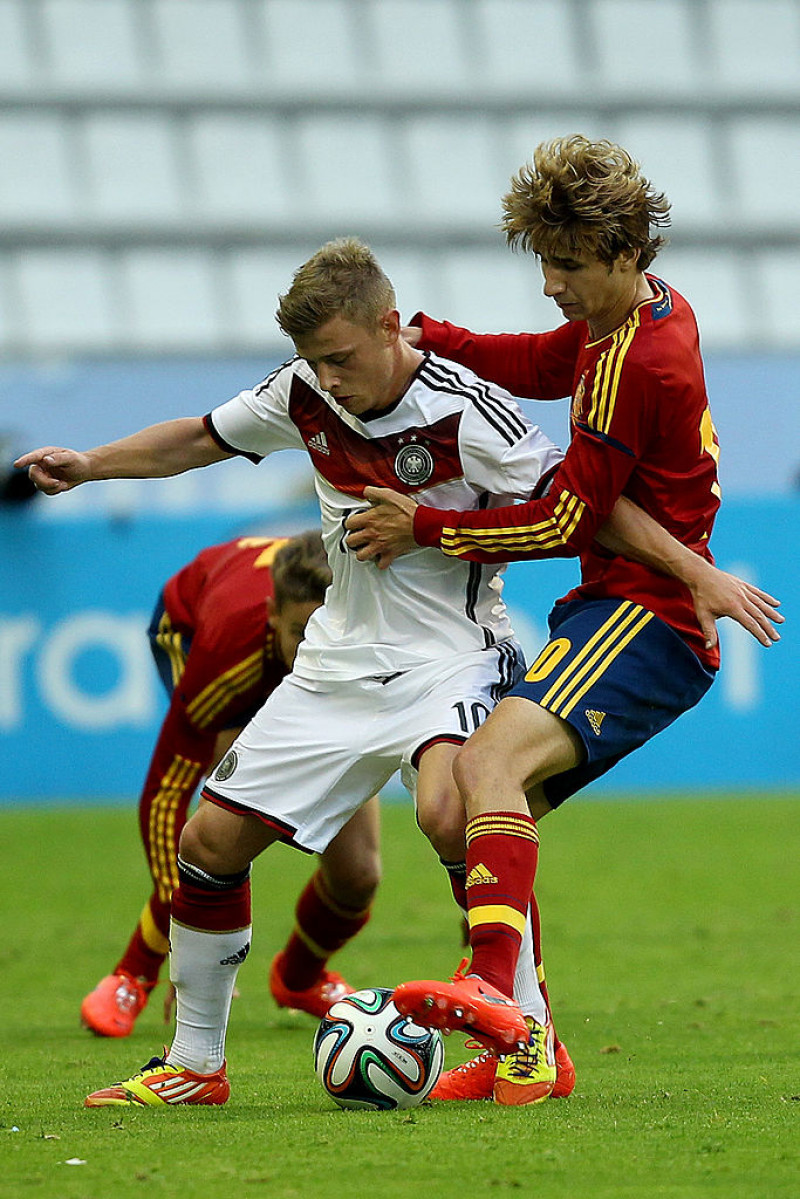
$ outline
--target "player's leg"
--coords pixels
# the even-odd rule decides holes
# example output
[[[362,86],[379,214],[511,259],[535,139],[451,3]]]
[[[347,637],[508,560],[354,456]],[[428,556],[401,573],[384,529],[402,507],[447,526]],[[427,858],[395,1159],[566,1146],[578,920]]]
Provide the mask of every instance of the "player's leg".
[[[195,729],[186,718],[182,702],[173,697],[154,749],[138,805],[140,833],[154,887],[140,914],[135,928],[115,968],[85,998],[81,1006],[81,1022],[98,1035],[120,1037],[129,1035],[156,982],[169,950],[170,895],[177,884],[177,847],[193,794],[214,753],[215,734]],[[158,608],[151,629],[151,647],[165,684],[178,669],[178,653],[183,664],[187,647],[185,639],[179,644],[175,633],[172,658],[162,671],[164,655],[153,635],[157,615],[165,619],[162,608]]]
[[[295,926],[286,945],[273,961],[270,972],[270,991],[280,1006],[302,1010],[321,1018],[336,999],[353,991],[341,975],[326,968],[327,960],[361,930],[369,919],[372,901],[381,875],[378,799],[376,795],[354,814],[319,858],[319,866],[299,897],[295,910]]]

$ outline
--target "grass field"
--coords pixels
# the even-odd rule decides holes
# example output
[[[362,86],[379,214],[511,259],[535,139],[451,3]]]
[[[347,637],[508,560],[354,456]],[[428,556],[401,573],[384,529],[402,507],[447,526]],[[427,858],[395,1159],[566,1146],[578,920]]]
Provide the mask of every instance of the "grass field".
[[[82,994],[114,965],[145,896],[146,878],[131,810],[4,811],[0,816],[4,868],[2,874],[0,1196],[84,1199],[262,1197],[430,1196],[468,1199],[524,1193],[556,1199],[692,1198],[769,1199],[800,1196],[800,898],[800,796],[697,801],[663,798],[642,802],[575,801],[542,825],[541,898],[549,979],[559,1027],[577,1065],[578,1083],[573,1098],[526,1109],[502,1109],[488,1103],[427,1105],[406,1113],[340,1112],[322,1093],[311,1070],[312,1019],[279,1011],[266,993],[267,964],[289,930],[293,900],[310,868],[309,859],[279,846],[254,871],[255,939],[234,1006],[228,1048],[233,1097],[222,1109],[85,1110],[81,1102],[88,1091],[134,1073],[169,1036],[160,1020],[159,991],[128,1041],[95,1040],[77,1027]],[[405,804],[391,804],[384,811],[385,878],[371,924],[338,959],[353,985],[393,985],[406,977],[449,973],[459,959],[458,927],[445,883]],[[460,1039],[448,1041],[448,1065],[466,1057]]]

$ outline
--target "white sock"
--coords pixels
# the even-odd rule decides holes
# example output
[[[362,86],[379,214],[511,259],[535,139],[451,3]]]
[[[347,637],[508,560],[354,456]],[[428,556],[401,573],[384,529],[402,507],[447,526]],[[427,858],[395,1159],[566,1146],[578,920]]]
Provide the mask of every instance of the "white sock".
[[[539,985],[537,972],[534,960],[533,937],[531,918],[529,907],[515,974],[513,997],[524,1015],[530,1016],[540,1024],[546,1024],[548,1017],[548,1010]]]
[[[170,929],[170,979],[176,990],[176,1028],[174,1040],[167,1056],[167,1062],[203,1074],[213,1073],[222,1066],[225,1055],[225,1039],[231,1002],[238,970],[250,948],[251,928],[220,933],[191,929],[171,920]]]

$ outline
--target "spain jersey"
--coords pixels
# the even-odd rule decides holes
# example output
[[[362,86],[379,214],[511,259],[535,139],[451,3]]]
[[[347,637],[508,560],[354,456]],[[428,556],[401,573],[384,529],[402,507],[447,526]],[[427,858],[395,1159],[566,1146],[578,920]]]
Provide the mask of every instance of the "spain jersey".
[[[366,485],[390,486],[429,504],[475,510],[528,498],[564,456],[522,413],[517,403],[503,390],[476,377],[472,371],[426,353],[401,398],[388,407],[358,416],[348,413],[320,385],[309,365],[299,356],[287,361],[254,389],[244,391],[205,417],[209,432],[225,450],[244,454],[257,462],[280,448],[302,448],[310,455],[322,518],[322,535],[333,577],[324,605],[311,616],[294,665],[294,674],[303,679],[329,681],[385,676],[462,653],[488,649],[508,640],[513,633],[501,594],[502,561],[489,566],[443,556],[438,550],[420,549],[396,560],[386,571],[359,559],[347,548],[345,519],[364,505],[363,490]]]
[[[198,730],[213,732],[245,725],[288,671],[280,656],[276,638],[268,622],[267,598],[273,596],[272,561],[285,540],[247,537],[206,548],[166,583],[163,592],[163,611],[156,634],[158,645],[169,657],[174,686],[173,703],[180,703],[191,725]],[[191,653],[184,652],[190,641]]]
[[[464,363],[522,396],[540,400],[572,396],[570,447],[546,497],[519,506],[472,514],[418,509],[414,534],[421,545],[440,545],[445,554],[485,561],[580,555],[581,583],[563,599],[620,597],[642,605],[675,629],[707,665],[718,665],[718,650],[707,651],[687,589],[678,581],[605,550],[592,539],[622,493],[629,497],[681,542],[711,560],[708,544],[720,498],[717,476],[718,444],[708,404],[696,322],[689,304],[661,280],[648,275],[654,296],[634,309],[622,326],[601,339],[591,340],[586,322],[572,322],[544,334],[479,335],[421,316],[423,344]]]

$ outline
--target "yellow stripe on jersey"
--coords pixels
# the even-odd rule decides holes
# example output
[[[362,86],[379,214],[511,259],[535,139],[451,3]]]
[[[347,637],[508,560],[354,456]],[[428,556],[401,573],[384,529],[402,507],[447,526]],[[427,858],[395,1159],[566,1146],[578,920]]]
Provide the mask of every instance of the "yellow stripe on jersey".
[[[610,347],[598,359],[591,391],[591,401],[586,423],[601,433],[608,435],[613,418],[621,373],[626,355],[640,325],[640,315],[637,309],[626,324],[612,336]]]
[[[175,835],[175,823],[177,811],[188,794],[192,795],[202,770],[202,763],[185,758],[177,753],[163,777],[159,789],[151,803],[149,817],[149,852],[151,873],[156,881],[159,897],[164,902],[168,901],[172,891],[177,885],[177,847]]]
[[[641,606],[626,600],[621,602],[610,616],[559,674],[539,702],[543,708],[563,718],[569,715],[577,703],[620,653],[652,618],[653,614]]]
[[[183,650],[182,634],[173,628],[169,615],[165,610],[160,619],[156,636],[156,642],[167,655],[170,665],[173,688],[177,687],[185,668],[186,656]]]
[[[472,929],[488,924],[505,924],[511,927],[520,935],[524,933],[526,921],[526,915],[507,905],[497,904],[490,904],[479,906],[471,906],[468,913],[469,924]]]
[[[244,692],[259,681],[262,673],[263,651],[258,650],[219,676],[196,696],[187,706],[187,715],[198,728],[206,728],[219,713],[238,695]]]
[[[567,490],[561,490],[552,517],[534,524],[517,524],[498,528],[477,529],[465,524],[456,529],[444,527],[442,531],[440,547],[445,554],[457,556],[473,549],[494,553],[526,551],[530,549],[542,551],[564,546],[573,534],[585,512],[585,503]]]

